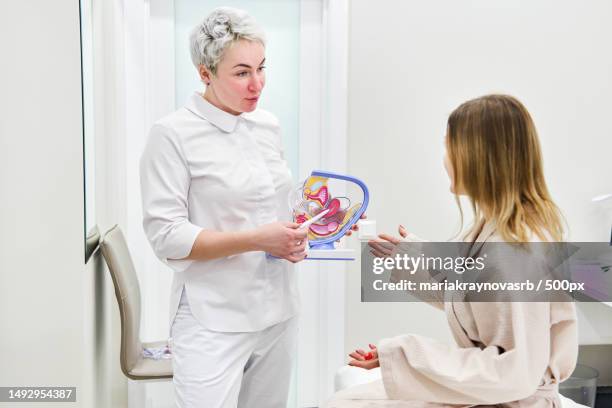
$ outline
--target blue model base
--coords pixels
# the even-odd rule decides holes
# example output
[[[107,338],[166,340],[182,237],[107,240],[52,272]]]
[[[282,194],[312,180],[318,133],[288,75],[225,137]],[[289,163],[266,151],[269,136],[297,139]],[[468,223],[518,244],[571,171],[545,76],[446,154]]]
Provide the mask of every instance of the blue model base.
[[[311,243],[310,245],[310,249],[316,250],[320,250],[324,249],[326,250],[330,249],[333,250],[335,249],[335,245],[334,242],[326,242],[324,243]]]

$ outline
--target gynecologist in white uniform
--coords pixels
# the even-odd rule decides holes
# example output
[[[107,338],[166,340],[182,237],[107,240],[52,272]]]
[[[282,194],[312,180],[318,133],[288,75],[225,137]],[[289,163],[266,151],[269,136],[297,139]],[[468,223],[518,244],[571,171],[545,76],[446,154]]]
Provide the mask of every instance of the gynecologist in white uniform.
[[[177,406],[182,407],[286,407],[292,361],[296,341],[298,300],[293,264],[305,258],[306,233],[292,222],[287,199],[293,181],[282,151],[279,123],[272,114],[256,108],[265,83],[265,41],[261,29],[246,12],[229,8],[218,8],[194,29],[190,38],[192,60],[206,88],[204,94],[194,93],[182,108],[156,122],[151,131],[141,162],[141,181],[145,232],[157,256],[174,270],[171,298],[171,334],[173,338],[173,364]]]

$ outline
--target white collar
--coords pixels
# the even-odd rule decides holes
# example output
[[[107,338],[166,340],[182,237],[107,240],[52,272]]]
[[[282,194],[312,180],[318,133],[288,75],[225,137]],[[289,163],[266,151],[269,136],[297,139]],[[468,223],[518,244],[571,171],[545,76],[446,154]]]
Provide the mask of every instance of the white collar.
[[[223,131],[229,133],[234,131],[238,122],[238,120],[241,115],[233,115],[218,108],[209,102],[198,92],[194,92],[185,105],[186,109],[208,121]]]

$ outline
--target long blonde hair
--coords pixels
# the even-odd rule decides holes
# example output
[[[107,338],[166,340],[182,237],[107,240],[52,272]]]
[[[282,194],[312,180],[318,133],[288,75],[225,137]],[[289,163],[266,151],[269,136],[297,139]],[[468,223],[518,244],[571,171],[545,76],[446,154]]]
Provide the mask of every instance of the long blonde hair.
[[[541,150],[535,126],[526,108],[515,98],[505,95],[487,95],[464,103],[454,110],[448,119],[447,140],[448,156],[454,173],[455,191],[469,196],[474,212],[474,228],[488,220],[495,223],[497,232],[506,242],[528,242],[532,233],[544,241],[561,241],[563,236],[562,214],[552,200],[544,180]]]

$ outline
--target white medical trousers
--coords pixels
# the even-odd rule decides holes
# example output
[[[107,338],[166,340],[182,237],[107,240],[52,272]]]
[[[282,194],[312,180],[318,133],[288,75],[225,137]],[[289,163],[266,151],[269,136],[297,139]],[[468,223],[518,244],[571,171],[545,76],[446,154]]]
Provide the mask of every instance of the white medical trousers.
[[[177,408],[286,408],[293,361],[297,337],[297,317],[293,317],[288,320],[256,332],[216,332],[204,328],[192,315],[184,289],[179,306],[172,328],[172,343],[175,396]]]

